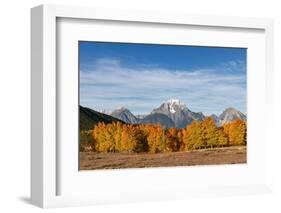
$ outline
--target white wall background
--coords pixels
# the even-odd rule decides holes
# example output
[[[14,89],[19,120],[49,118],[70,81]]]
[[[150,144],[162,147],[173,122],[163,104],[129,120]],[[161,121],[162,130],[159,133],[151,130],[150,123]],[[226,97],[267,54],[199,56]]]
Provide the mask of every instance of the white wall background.
[[[276,135],[281,131],[281,125],[277,126],[280,120],[281,98],[281,76],[280,72],[281,64],[279,59],[281,54],[281,23],[280,0],[211,0],[172,0],[168,1],[160,0],[114,0],[82,0],[78,1],[70,0],[43,1],[33,0],[7,0],[1,2],[0,13],[0,23],[1,29],[0,38],[0,92],[1,96],[0,113],[1,150],[0,155],[1,172],[0,179],[0,212],[36,212],[41,210],[29,204],[30,152],[30,41],[30,8],[43,3],[67,4],[85,6],[91,6],[171,12],[181,12],[195,14],[206,14],[259,17],[275,18],[275,77],[276,89],[275,96],[276,100],[275,105],[275,125]],[[281,188],[281,168],[280,163],[281,139],[272,142],[274,147],[272,156],[274,172],[275,190],[274,195],[265,195],[203,199],[195,199],[183,201],[178,201],[136,204],[128,204],[77,208],[67,209],[68,213],[80,211],[87,212],[151,212],[230,212],[280,212]],[[58,213],[66,209],[46,210]]]

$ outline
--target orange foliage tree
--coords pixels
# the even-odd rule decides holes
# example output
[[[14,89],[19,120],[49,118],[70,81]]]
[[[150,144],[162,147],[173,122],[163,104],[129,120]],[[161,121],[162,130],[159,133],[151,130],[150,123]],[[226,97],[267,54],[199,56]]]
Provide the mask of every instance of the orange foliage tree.
[[[167,152],[171,151],[169,148],[169,142],[165,134],[165,130],[159,125],[154,125],[148,124],[150,125],[143,125],[142,127],[145,129],[147,137],[147,141],[149,149],[147,150],[152,153]]]
[[[238,119],[230,123],[223,125],[223,130],[226,135],[228,139],[228,145],[246,145],[246,130],[247,132],[246,126],[246,122]]]
[[[179,131],[175,128],[170,128],[166,130],[166,137],[167,137],[169,150],[174,151],[172,152],[179,151],[182,143],[182,138],[180,133],[178,133],[182,131]]]

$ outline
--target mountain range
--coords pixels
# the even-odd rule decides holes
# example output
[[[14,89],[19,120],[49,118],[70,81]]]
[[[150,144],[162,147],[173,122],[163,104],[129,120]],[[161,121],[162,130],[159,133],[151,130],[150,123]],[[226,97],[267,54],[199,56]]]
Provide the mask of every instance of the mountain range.
[[[201,112],[193,112],[183,103],[177,99],[171,99],[161,104],[158,108],[153,109],[149,114],[145,115],[135,115],[128,109],[124,107],[120,107],[110,113],[106,114],[102,113],[80,106],[80,113],[82,116],[80,115],[80,118],[85,117],[85,110],[87,109],[92,115],[91,119],[83,119],[89,123],[89,120],[99,121],[103,121],[103,119],[107,119],[103,122],[108,123],[114,121],[122,121],[126,123],[135,124],[145,124],[150,123],[154,124],[158,123],[165,128],[169,128],[173,127],[178,128],[183,128],[190,124],[193,121],[202,121],[207,117]],[[212,114],[211,116],[214,120],[217,126],[223,125],[237,119],[246,120],[246,115],[236,109],[230,107],[225,110],[219,115]],[[90,126],[88,125],[82,124],[82,126]],[[81,119],[80,120],[80,126],[81,124]],[[98,119],[96,119],[98,115]]]

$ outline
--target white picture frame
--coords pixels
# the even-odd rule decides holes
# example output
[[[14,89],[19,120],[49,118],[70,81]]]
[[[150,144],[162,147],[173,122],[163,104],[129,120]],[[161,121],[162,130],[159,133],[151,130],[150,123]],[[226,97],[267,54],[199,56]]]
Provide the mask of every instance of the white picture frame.
[[[181,187],[169,185],[168,187],[163,182],[157,183],[155,188],[151,187],[151,192],[144,191],[139,193],[137,187],[135,192],[116,188],[112,193],[108,190],[98,195],[83,194],[87,189],[78,193],[60,194],[59,186],[63,180],[60,176],[63,164],[59,164],[60,154],[57,142],[58,138],[57,126],[58,118],[58,90],[60,83],[57,76],[58,63],[57,59],[58,44],[57,40],[58,32],[58,22],[61,18],[71,20],[85,20],[116,21],[121,25],[128,22],[133,23],[151,24],[170,27],[177,26],[197,26],[201,28],[223,29],[231,33],[234,30],[254,30],[262,32],[262,36],[259,41],[262,46],[262,67],[259,75],[266,75],[265,79],[261,77],[256,78],[257,81],[264,83],[264,87],[260,86],[259,91],[264,94],[264,98],[259,97],[262,105],[259,109],[266,111],[261,121],[266,125],[266,132],[260,136],[265,140],[265,146],[270,148],[271,131],[269,127],[271,122],[271,113],[273,105],[273,97],[271,93],[273,89],[273,21],[269,19],[205,16],[197,15],[156,13],[141,11],[127,11],[107,9],[66,6],[42,5],[31,9],[31,51],[32,61],[31,66],[32,96],[31,110],[32,114],[31,123],[32,136],[31,147],[31,199],[32,203],[43,208],[69,206],[124,202],[137,202],[147,200],[181,199],[190,197],[235,195],[271,192],[271,177],[269,161],[265,161],[269,154],[257,149],[252,152],[259,152],[264,162],[262,168],[256,168],[254,175],[262,174],[262,178],[258,178],[253,183],[238,181],[231,185],[226,182],[220,185],[205,185],[201,186],[200,182],[194,183],[192,187],[188,185]],[[181,175],[186,169],[164,168],[166,169],[150,169],[144,173],[156,178],[160,175],[166,175],[169,170]],[[120,179],[133,174],[129,171],[125,170],[113,175]],[[238,172],[248,168],[242,167],[231,167],[230,172]],[[257,97],[252,97],[250,106],[258,102]],[[92,177],[81,178],[85,183],[84,188]],[[143,170],[133,170],[135,174],[142,176]],[[107,171],[107,175],[99,178],[112,178],[112,174]],[[255,84],[254,80],[248,79],[253,82],[251,91],[259,86]],[[77,191],[76,183],[72,182],[73,188],[68,189]],[[202,174],[206,175],[205,171],[199,171],[197,175]],[[253,125],[252,129],[257,129],[261,127]],[[218,168],[219,172],[225,173],[222,168]],[[176,175],[168,175],[171,179]],[[206,167],[200,170],[208,170]],[[74,181],[70,176],[69,180]]]

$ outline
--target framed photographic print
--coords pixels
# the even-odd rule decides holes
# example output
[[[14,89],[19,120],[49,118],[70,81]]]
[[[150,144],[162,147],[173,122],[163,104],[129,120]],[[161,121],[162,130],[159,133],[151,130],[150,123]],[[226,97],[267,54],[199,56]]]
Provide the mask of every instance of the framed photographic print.
[[[273,26],[272,20],[266,19],[185,15],[187,14],[165,14],[136,11],[105,10],[89,8],[44,5],[32,9],[32,151],[31,197],[34,204],[43,207],[51,207],[126,202],[139,202],[147,200],[163,200],[205,196],[215,196],[248,194],[270,192],[270,167],[267,160],[271,137],[270,128],[273,98],[271,94],[273,74],[272,52],[273,42],[272,34]]]
[[[247,49],[235,47],[213,47],[173,45],[79,41],[79,71],[80,75],[79,86],[79,139],[80,151],[79,164],[80,170],[162,167],[198,165],[246,163],[246,55]]]

